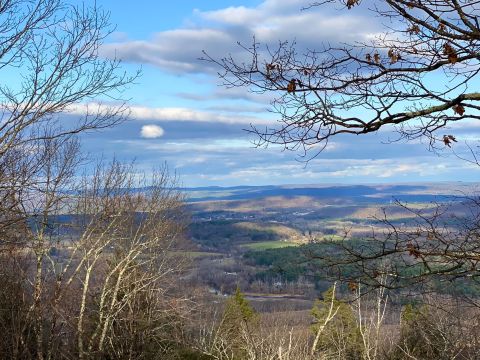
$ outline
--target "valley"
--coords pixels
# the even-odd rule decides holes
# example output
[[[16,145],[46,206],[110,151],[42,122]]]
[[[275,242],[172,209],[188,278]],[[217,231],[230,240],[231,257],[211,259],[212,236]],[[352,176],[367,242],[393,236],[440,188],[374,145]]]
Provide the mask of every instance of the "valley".
[[[309,309],[316,298],[332,284],[321,275],[319,270],[325,263],[311,255],[319,251],[326,254],[333,250],[332,244],[345,242],[361,247],[367,238],[387,236],[390,226],[397,226],[406,231],[414,231],[419,213],[429,217],[448,202],[449,213],[462,216],[469,211],[463,201],[476,191],[478,184],[468,183],[420,184],[344,186],[282,186],[187,189],[188,205],[192,218],[188,233],[192,246],[192,270],[189,276],[192,283],[205,285],[214,293],[221,296],[232,294],[238,285],[256,308],[271,311],[281,308]]]

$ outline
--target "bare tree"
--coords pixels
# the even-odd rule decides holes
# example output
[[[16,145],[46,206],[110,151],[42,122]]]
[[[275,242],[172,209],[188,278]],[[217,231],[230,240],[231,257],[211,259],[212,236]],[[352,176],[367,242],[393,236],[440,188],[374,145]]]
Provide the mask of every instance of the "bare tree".
[[[113,30],[108,21],[108,13],[95,6],[90,7],[86,5],[74,6],[62,0],[7,0],[0,5],[0,71],[4,80],[0,87],[0,103],[2,114],[0,124],[0,156],[4,155],[10,148],[48,135],[42,129],[49,128],[48,137],[52,138],[87,130],[108,127],[121,121],[126,109],[120,92],[134,79],[121,71],[118,60],[105,60],[99,56],[99,48],[105,38]],[[117,102],[121,105],[109,107],[87,104],[93,101],[100,102],[106,99]],[[66,121],[59,121],[71,112],[77,114]],[[12,75],[16,76],[16,81],[7,81]]]
[[[80,171],[83,160],[77,134],[119,124],[128,113],[121,91],[138,75],[129,76],[121,71],[118,60],[107,60],[99,57],[99,47],[112,29],[108,22],[108,14],[96,6],[74,6],[62,0],[13,0],[0,3],[0,71],[4,82],[0,86],[0,281],[8,292],[0,297],[1,355],[14,359],[97,358],[156,358],[168,352],[175,341],[188,301],[178,287],[178,277],[185,266],[184,258],[178,250],[187,219],[182,196],[176,188],[176,177],[169,175],[165,167],[148,176],[114,160],[110,166],[99,165],[94,172],[81,177]],[[13,76],[17,78],[16,82],[7,81]]]
[[[177,321],[181,321],[182,304],[187,304],[187,299],[175,298],[171,292],[178,280],[177,276],[185,269],[185,260],[175,252],[182,240],[186,220],[182,196],[175,188],[175,183],[165,169],[153,175],[153,180],[139,179],[132,168],[114,163],[112,167],[97,172],[84,186],[78,202],[80,219],[86,224],[79,241],[82,262],[75,266],[81,279],[82,293],[76,325],[78,353],[81,358],[94,354],[110,353],[119,358],[130,357],[139,358],[152,356],[151,352],[159,354],[163,351],[162,342],[170,340]],[[139,186],[148,190],[138,193],[132,190]],[[69,274],[64,268],[63,273]]]
[[[479,238],[479,227],[480,205],[477,197],[466,197],[454,202],[434,205],[426,208],[416,208],[400,202],[396,203],[397,208],[403,209],[405,216],[410,216],[409,220],[400,223],[394,219],[390,219],[388,213],[384,210],[383,215],[372,219],[376,221],[378,229],[360,239],[350,236],[347,230],[342,240],[326,240],[319,244],[319,248],[310,250],[307,255],[310,259],[320,259],[323,265],[319,270],[329,277],[342,280],[351,284],[359,282],[366,286],[362,289],[368,292],[374,288],[405,289],[417,294],[435,291],[460,296],[478,306],[477,292],[473,290],[478,284],[478,268],[480,259]]]
[[[213,359],[225,360],[242,358],[243,359],[267,359],[271,360],[310,359],[310,338],[307,330],[299,332],[284,317],[286,313],[260,313],[247,321],[239,319],[232,319],[232,299],[228,299],[224,312],[220,315],[221,305],[212,309],[208,309],[201,319],[197,319],[198,323],[195,328],[200,333],[194,336],[192,346]],[[256,324],[252,324],[253,319]]]
[[[379,287],[376,291],[371,299],[362,296],[361,284],[357,284],[356,289],[352,288],[355,292],[356,298],[353,306],[356,311],[358,327],[361,336],[363,347],[362,357],[366,360],[372,360],[380,358],[380,351],[382,347],[381,339],[386,337],[380,333],[384,330],[383,325],[385,317],[388,299],[385,287]],[[380,281],[384,284],[387,281],[385,275]]]
[[[329,322],[333,319],[340,308],[340,306],[335,306],[335,298],[336,284],[335,282],[332,288],[332,295],[330,300],[330,304],[328,308],[328,313],[327,311],[325,318],[321,320],[323,320],[323,324],[318,324],[318,329],[317,327],[315,337],[314,339],[311,350],[311,355],[312,355],[316,352],[317,348],[318,342],[324,331]]]
[[[395,126],[401,135],[408,139],[427,136],[432,146],[437,139],[449,146],[456,141],[455,136],[438,134],[438,130],[450,123],[472,119],[478,120],[480,94],[476,92],[474,80],[479,70],[480,29],[478,16],[479,2],[467,0],[389,0],[385,1],[325,0],[305,6],[305,12],[314,7],[342,6],[338,11],[370,11],[376,22],[385,23],[385,31],[372,40],[336,46],[320,43],[317,50],[299,50],[300,45],[282,42],[275,48],[254,42],[251,48],[241,45],[251,58],[250,62],[238,61],[231,56],[216,60],[206,55],[205,59],[217,64],[221,70],[219,75],[226,87],[245,87],[255,92],[272,94],[274,98],[272,105],[274,111],[280,116],[278,126],[263,128],[252,127],[251,131],[258,135],[257,145],[282,144],[286,149],[312,151],[315,155],[324,148],[331,137],[340,134],[363,134],[375,132],[386,126]]]
[[[64,143],[61,148],[53,147],[59,140],[49,139],[51,151],[44,185],[31,195],[32,208],[27,229],[22,235],[22,246],[17,243],[0,257],[5,270],[0,273],[1,279],[10,285],[11,294],[18,292],[22,300],[16,306],[3,299],[1,314],[5,347],[2,352],[14,358],[52,359],[62,357],[90,358],[102,355],[120,358],[146,358],[166,353],[187,311],[188,299],[178,291],[178,277],[186,266],[185,258],[177,251],[182,242],[186,219],[182,195],[175,189],[175,179],[163,168],[148,179],[127,166],[114,162],[109,167],[99,166],[93,175],[86,177],[77,185],[72,180],[75,167],[75,157],[71,152],[76,150],[76,142]],[[9,307],[13,310],[10,321],[3,320]]]
[[[439,145],[450,147],[457,141],[454,135],[438,132],[449,125],[470,120],[478,121],[480,95],[475,89],[479,65],[480,37],[479,12],[480,2],[467,0],[388,0],[384,1],[338,0],[325,0],[306,4],[303,12],[318,7],[334,7],[340,12],[367,11],[384,30],[371,40],[339,45],[320,44],[316,50],[301,49],[302,44],[282,42],[275,48],[255,42],[250,47],[242,45],[252,61],[244,62],[229,56],[222,59],[213,59],[206,54],[205,59],[219,65],[220,77],[226,87],[245,87],[254,92],[271,94],[274,98],[272,105],[279,117],[278,126],[263,128],[252,127],[251,131],[258,135],[256,145],[279,144],[290,150],[301,150],[302,154],[316,156],[333,136],[368,134],[392,125],[406,140],[426,136],[433,147]],[[360,280],[367,285],[382,286],[380,279],[387,275],[389,287],[402,287],[414,284],[431,286],[433,280],[454,286],[465,281],[478,282],[479,246],[479,202],[477,197],[464,198],[462,214],[451,210],[460,204],[440,205],[434,209],[420,210],[398,203],[404,210],[412,214],[413,224],[401,225],[386,215],[375,219],[385,231],[376,231],[369,237],[356,241],[347,235],[343,241],[331,241],[329,253],[312,253],[310,257],[323,259],[327,275],[353,282]],[[477,149],[470,146],[471,155],[458,157],[478,165]]]
[[[58,143],[68,141],[74,135],[85,131],[110,127],[122,121],[128,113],[122,93],[126,85],[130,84],[138,74],[128,75],[122,71],[118,60],[107,60],[99,57],[99,49],[104,39],[113,29],[108,20],[108,13],[96,6],[79,5],[75,6],[63,0],[8,0],[0,3],[0,72],[2,80],[0,86],[0,200],[0,246],[4,247],[6,239],[2,234],[6,232],[13,234],[24,225],[26,208],[23,197],[43,181],[44,162],[50,161],[48,156],[40,156],[43,152],[43,142],[52,139],[62,139]],[[9,242],[14,238],[9,236]]]
[[[478,352],[478,332],[474,323],[478,322],[478,312],[467,309],[459,303],[437,297],[429,299],[421,306],[415,306],[409,305],[405,306],[401,314],[399,337],[394,345],[386,354],[386,358],[417,359],[421,358],[452,359],[476,359]]]

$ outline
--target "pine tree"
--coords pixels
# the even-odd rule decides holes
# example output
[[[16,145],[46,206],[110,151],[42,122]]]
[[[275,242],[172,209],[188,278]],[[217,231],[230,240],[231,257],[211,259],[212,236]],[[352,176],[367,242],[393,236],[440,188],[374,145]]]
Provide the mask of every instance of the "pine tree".
[[[324,325],[333,301],[333,308],[336,315],[326,325],[319,341],[317,349],[325,354],[345,359],[357,359],[361,357],[361,336],[359,331],[354,313],[349,304],[334,297],[334,289],[332,287],[323,293],[323,299],[316,300],[311,312],[315,320],[312,326],[312,331],[317,334],[319,327]]]
[[[242,359],[246,358],[246,349],[248,341],[253,344],[252,335],[258,324],[258,315],[254,308],[250,305],[244,294],[239,289],[238,285],[234,295],[229,298],[226,303],[222,322],[219,330],[223,338],[231,349],[236,359]]]

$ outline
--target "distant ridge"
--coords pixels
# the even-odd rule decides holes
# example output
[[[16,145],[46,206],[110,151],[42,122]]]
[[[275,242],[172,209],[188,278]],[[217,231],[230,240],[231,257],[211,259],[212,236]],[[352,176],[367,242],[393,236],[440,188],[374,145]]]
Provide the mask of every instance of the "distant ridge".
[[[393,184],[327,185],[291,185],[243,186],[224,187],[218,186],[191,187],[182,189],[186,194],[189,202],[247,200],[256,198],[277,197],[291,198],[296,197],[310,197],[315,199],[334,198],[350,198],[364,202],[383,202],[387,199],[397,199],[401,201],[445,201],[447,198],[451,200],[474,194],[480,187],[480,183],[445,182],[441,183],[427,183]]]

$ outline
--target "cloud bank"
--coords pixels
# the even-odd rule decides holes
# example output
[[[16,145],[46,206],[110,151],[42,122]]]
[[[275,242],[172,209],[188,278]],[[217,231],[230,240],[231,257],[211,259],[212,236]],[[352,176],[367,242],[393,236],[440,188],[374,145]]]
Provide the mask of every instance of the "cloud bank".
[[[474,164],[459,160],[449,148],[450,156],[440,156],[427,150],[428,145],[418,141],[388,143],[397,138],[391,128],[366,136],[338,136],[319,157],[306,164],[294,153],[272,146],[267,149],[255,149],[251,140],[257,140],[242,130],[251,124],[271,126],[275,124],[275,114],[266,113],[271,97],[267,94],[250,93],[239,87],[228,89],[211,85],[217,81],[216,70],[211,63],[197,60],[205,49],[211,57],[218,59],[231,54],[237,61],[249,63],[248,52],[237,45],[237,41],[248,47],[254,38],[274,49],[279,40],[296,41],[299,53],[307,49],[319,49],[323,41],[333,45],[340,43],[367,40],[377,33],[381,25],[367,14],[364,6],[343,12],[330,7],[315,8],[305,11],[299,10],[309,2],[302,0],[265,0],[257,6],[233,6],[211,11],[193,10],[181,28],[153,33],[147,38],[133,39],[122,33],[101,48],[103,56],[120,58],[127,62],[144,65],[149,77],[149,87],[142,90],[137,104],[130,107],[132,121],[128,121],[99,135],[91,134],[86,138],[89,150],[95,153],[111,152],[124,160],[135,156],[146,170],[164,160],[178,171],[187,186],[206,185],[246,185],[304,183],[343,183],[475,180],[478,169]],[[467,158],[471,153],[464,141],[475,139],[480,131],[478,123],[462,123],[454,124],[445,131],[454,133],[458,140],[453,151]],[[85,114],[88,104],[70,110],[71,115]]]

